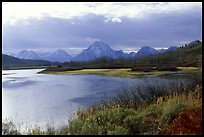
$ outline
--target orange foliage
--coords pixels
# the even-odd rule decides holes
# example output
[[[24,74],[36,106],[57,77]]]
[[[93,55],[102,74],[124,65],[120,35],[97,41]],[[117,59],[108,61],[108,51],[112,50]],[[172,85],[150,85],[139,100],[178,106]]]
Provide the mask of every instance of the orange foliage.
[[[202,109],[200,106],[199,108],[195,108],[191,109],[189,108],[184,109],[181,113],[178,114],[178,116],[167,129],[164,130],[159,134],[164,135],[202,135]]]

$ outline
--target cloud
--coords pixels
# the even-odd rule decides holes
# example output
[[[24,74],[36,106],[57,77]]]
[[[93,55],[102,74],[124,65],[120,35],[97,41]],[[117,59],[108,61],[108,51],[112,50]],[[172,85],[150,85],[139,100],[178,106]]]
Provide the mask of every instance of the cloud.
[[[22,19],[26,19],[33,18],[40,19],[48,16],[53,17],[59,18],[68,19],[75,17],[80,17],[89,14],[93,14],[103,16],[107,19],[113,18],[115,21],[114,17],[120,18],[123,17],[142,19],[148,15],[163,13],[178,12],[185,12],[192,8],[201,8],[202,6],[201,2],[145,2],[129,2],[125,3],[115,2],[88,2],[82,3],[84,2],[12,2],[6,3],[4,2],[2,6],[2,12],[3,24],[10,23],[14,25],[17,20]]]
[[[93,43],[95,41],[99,41],[101,40],[97,38],[93,38],[87,37],[85,38],[88,42]]]
[[[106,23],[110,22],[117,23],[121,23],[123,21],[119,18],[115,17],[113,18],[108,18],[103,21]]]
[[[184,3],[165,3],[141,3],[136,4],[130,3],[91,3],[67,3],[72,5],[70,8],[65,5],[61,7],[57,3],[54,9],[48,6],[48,3],[42,4],[38,11],[35,9],[32,9],[37,12],[33,15],[31,9],[30,13],[26,13],[24,8],[22,7],[24,4],[21,5],[22,9],[14,8],[15,10],[10,10],[12,16],[15,11],[19,13],[23,12],[21,19],[20,14],[15,14],[17,15],[13,24],[7,23],[3,25],[3,51],[30,49],[38,50],[42,48],[51,50],[59,48],[68,50],[69,52],[78,53],[83,49],[88,47],[93,41],[101,40],[109,44],[113,49],[120,50],[137,50],[143,46],[150,46],[156,48],[163,48],[171,46],[179,46],[182,44],[198,39],[202,39],[201,36],[202,32],[201,29],[202,20],[201,3],[194,3],[190,4]],[[77,13],[71,12],[73,8],[80,10],[75,12]],[[8,8],[2,11],[5,16]],[[44,14],[39,10],[43,8]],[[13,3],[3,4],[8,6]],[[38,4],[32,6],[37,8]],[[29,10],[29,6],[25,9]],[[82,12],[84,14],[77,15]],[[25,13],[28,17],[24,16]],[[52,9],[54,13],[52,14]]]
[[[112,22],[116,22],[119,23],[123,21],[119,18],[114,18],[113,17]]]

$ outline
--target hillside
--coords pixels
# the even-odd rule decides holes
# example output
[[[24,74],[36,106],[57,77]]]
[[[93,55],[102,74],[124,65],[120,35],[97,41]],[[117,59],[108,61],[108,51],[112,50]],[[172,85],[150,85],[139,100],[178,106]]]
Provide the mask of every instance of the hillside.
[[[29,67],[44,66],[53,65],[57,63],[55,63],[43,60],[35,60],[25,59],[21,59],[14,57],[8,55],[2,54],[2,69],[15,69],[25,67]]]
[[[48,52],[40,53],[30,50],[23,50],[17,53],[10,54],[10,56],[11,56],[22,59],[40,60],[46,60],[52,62],[63,62],[70,61],[72,58],[72,56],[71,56],[65,51],[61,49],[57,50],[53,52]]]
[[[200,66],[202,63],[202,42],[198,43],[200,44],[191,44],[184,46],[183,46],[179,48],[174,51],[167,52],[162,54],[152,55],[153,56],[144,57],[136,59],[135,58],[135,63],[138,64],[155,64],[153,65],[160,64],[170,64],[178,66]]]

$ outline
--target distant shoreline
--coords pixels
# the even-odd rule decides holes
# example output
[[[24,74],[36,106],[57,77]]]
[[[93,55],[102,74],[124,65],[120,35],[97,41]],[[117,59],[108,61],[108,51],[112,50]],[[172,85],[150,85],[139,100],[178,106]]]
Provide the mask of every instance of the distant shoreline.
[[[2,70],[16,70],[29,69],[46,69],[48,67],[43,66],[45,67],[22,67],[14,68],[4,69],[6,68],[3,69],[2,67]]]
[[[85,69],[77,70],[59,71],[49,71],[45,69],[37,73],[42,74],[92,74],[106,76],[124,77],[131,78],[140,78],[144,76],[162,76],[176,74],[187,74],[194,73],[198,72],[198,68],[196,67],[178,67],[178,71],[156,71],[158,70],[148,72],[140,71],[132,71],[131,68],[127,68],[113,69]]]

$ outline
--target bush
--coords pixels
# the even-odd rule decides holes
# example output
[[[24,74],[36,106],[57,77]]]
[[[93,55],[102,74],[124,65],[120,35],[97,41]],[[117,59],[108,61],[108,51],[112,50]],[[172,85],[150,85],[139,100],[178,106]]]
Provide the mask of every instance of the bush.
[[[178,118],[175,119],[170,125],[167,129],[164,130],[159,134],[164,135],[187,135],[185,134],[192,135],[202,135],[202,111],[201,107],[197,107],[199,108],[190,108],[184,109],[180,114],[179,112]]]
[[[134,116],[129,116],[125,118],[124,121],[124,122],[126,126],[129,130],[129,133],[132,134],[138,134],[142,131],[140,129],[140,125],[142,122],[142,117]]]
[[[68,130],[63,130],[62,133],[65,134],[77,135],[81,134],[81,131],[84,124],[84,123],[85,122],[80,119],[77,119],[73,120],[73,121],[69,123]]]
[[[2,122],[2,135],[20,135],[20,132],[18,132],[15,126],[12,121],[5,120],[7,121]]]
[[[92,121],[86,121],[83,126],[80,133],[82,135],[97,135],[101,134],[101,129],[96,122]]]
[[[118,126],[112,131],[110,131],[109,130],[108,135],[128,135],[128,130],[122,127]]]
[[[175,67],[177,66],[158,66],[157,65],[156,70],[161,71],[177,71],[179,70]]]
[[[163,111],[163,115],[162,113],[161,120],[162,120],[161,122],[163,126],[165,126],[169,124],[171,121],[172,123],[173,118],[174,120],[180,111],[181,113],[181,111],[185,106],[185,104],[181,102],[177,104],[176,105],[174,101],[173,105],[172,103],[170,103],[167,105],[166,106]]]
[[[148,67],[142,66],[144,67],[138,66],[134,66],[136,67],[132,67],[131,70],[134,71],[138,71],[142,72],[140,71],[145,72],[150,72],[154,70],[152,67]]]

